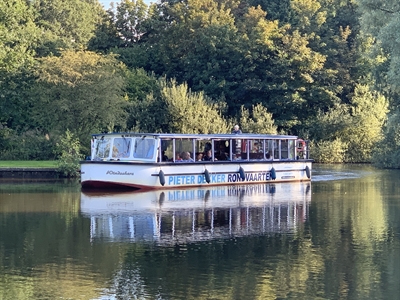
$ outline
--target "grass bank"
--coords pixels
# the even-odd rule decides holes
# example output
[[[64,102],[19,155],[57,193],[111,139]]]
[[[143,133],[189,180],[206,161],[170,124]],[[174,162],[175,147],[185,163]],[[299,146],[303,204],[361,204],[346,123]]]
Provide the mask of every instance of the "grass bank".
[[[0,159],[0,167],[3,168],[57,168],[57,161],[1,161]]]

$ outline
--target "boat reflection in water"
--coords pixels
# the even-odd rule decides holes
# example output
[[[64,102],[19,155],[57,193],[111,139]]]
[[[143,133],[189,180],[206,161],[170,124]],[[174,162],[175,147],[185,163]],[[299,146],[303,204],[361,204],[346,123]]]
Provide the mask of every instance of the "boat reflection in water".
[[[213,239],[228,238],[249,235],[257,235],[284,232],[292,232],[306,220],[311,199],[311,182],[301,182],[297,183],[286,183],[214,187],[210,188],[120,193],[81,193],[81,213],[91,219],[91,227],[90,234],[92,242],[151,242],[161,245],[167,245],[180,244]]]

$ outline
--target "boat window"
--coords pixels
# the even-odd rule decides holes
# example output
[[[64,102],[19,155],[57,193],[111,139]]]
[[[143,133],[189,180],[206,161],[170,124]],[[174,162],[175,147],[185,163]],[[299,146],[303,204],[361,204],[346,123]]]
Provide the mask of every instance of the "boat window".
[[[288,159],[289,157],[288,149],[289,145],[288,140],[284,139],[286,140],[281,140],[281,159]]]
[[[114,138],[112,152],[112,158],[128,158],[130,155],[132,138]]]
[[[174,154],[173,147],[173,140],[162,140],[161,143],[161,151],[162,149],[161,156],[161,160],[164,161],[173,161]]]
[[[259,139],[251,139],[253,140],[249,140],[249,147],[250,151],[249,158],[252,159],[263,159],[263,141]]]
[[[267,159],[271,159],[273,158],[274,150],[274,141],[272,140],[266,140],[264,141],[265,143],[265,158]]]
[[[154,158],[155,146],[155,140],[154,139],[136,138],[135,141],[134,154],[134,158],[149,159],[150,159]]]
[[[295,159],[295,153],[296,141],[294,140],[290,140],[288,141],[289,143],[289,153],[288,158],[291,159]]]
[[[102,138],[96,140],[95,149],[95,160],[101,159],[105,159],[109,157],[110,153],[111,145],[111,139],[109,138]]]
[[[193,152],[194,145],[192,139],[176,139],[175,142],[175,150],[177,155],[178,153],[180,158],[180,161],[186,162],[184,161],[190,162],[194,161],[195,155]],[[179,159],[175,158],[178,160],[179,160]]]
[[[215,140],[214,143],[215,156],[216,160],[222,161],[226,160],[230,160],[230,152],[229,141],[223,140]]]

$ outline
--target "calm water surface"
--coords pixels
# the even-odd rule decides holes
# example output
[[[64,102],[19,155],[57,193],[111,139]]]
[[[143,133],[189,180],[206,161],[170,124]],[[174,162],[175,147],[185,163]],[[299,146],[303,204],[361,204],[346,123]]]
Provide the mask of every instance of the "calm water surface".
[[[312,182],[211,188],[141,193],[81,193],[79,184],[72,182],[16,182],[0,181],[0,299],[400,299],[400,170],[377,170],[369,166],[339,166],[315,165]]]

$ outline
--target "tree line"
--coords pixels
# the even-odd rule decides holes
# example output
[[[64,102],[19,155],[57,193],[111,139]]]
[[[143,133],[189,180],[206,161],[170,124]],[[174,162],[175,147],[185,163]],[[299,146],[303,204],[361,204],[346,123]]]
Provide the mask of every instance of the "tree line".
[[[397,35],[399,6],[396,1],[360,0],[204,0],[162,1],[148,5],[141,1],[122,0],[106,11],[97,0],[5,0],[0,3],[0,159],[57,159],[61,155],[59,146],[66,138],[81,143],[81,155],[88,154],[90,133],[121,131],[201,133],[228,133],[237,122],[245,132],[294,134],[310,141],[312,158],[320,162],[372,162],[381,167],[399,167],[398,150],[399,97],[400,85],[398,68],[400,57]]]

